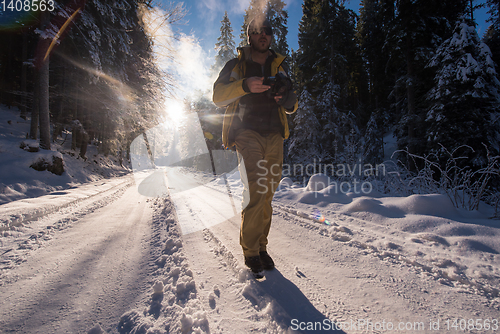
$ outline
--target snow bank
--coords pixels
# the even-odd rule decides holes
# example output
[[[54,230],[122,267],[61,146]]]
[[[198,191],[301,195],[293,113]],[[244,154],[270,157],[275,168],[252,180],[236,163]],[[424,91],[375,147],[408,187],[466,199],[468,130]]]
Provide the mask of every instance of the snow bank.
[[[311,176],[307,185],[306,190],[309,191],[316,191],[314,192],[320,191],[326,188],[330,185],[330,179],[327,175],[321,174],[316,174]]]
[[[87,160],[78,157],[78,153],[71,150],[71,134],[62,145],[55,143],[51,143],[52,151],[40,150],[37,141],[26,139],[30,130],[30,120],[21,118],[18,109],[10,109],[0,104],[0,153],[2,157],[0,164],[0,205],[9,202],[20,199],[36,197],[76,186],[82,184],[106,178],[123,175],[130,172],[130,168],[121,166],[117,159],[110,156],[106,157],[99,154],[96,146],[89,145],[87,152]],[[54,162],[59,159],[62,164],[57,169],[53,169]],[[32,168],[38,166],[41,172]]]
[[[369,197],[362,197],[354,199],[353,202],[345,206],[341,212],[345,213],[360,212],[368,212],[377,214],[386,217],[398,217],[403,218],[410,214],[417,215],[423,215],[440,217],[453,219],[452,218],[460,217],[459,211],[453,205],[449,198],[445,195],[437,194],[432,194],[428,195],[412,195],[408,197],[400,198],[380,198],[376,199]]]
[[[383,260],[389,259],[407,264],[426,275],[434,278],[444,284],[462,286],[473,293],[487,296],[492,299],[492,307],[499,307],[500,301],[496,301],[500,295],[500,284],[497,279],[500,275],[500,244],[499,221],[488,219],[494,215],[494,209],[486,205],[482,205],[480,210],[470,211],[456,208],[448,197],[442,194],[414,195],[406,197],[390,197],[374,192],[374,196],[352,193],[338,193],[335,186],[323,186],[327,180],[323,175],[312,176],[307,187],[282,187],[275,195],[275,205],[285,211],[318,226],[318,232],[340,242],[345,242]]]

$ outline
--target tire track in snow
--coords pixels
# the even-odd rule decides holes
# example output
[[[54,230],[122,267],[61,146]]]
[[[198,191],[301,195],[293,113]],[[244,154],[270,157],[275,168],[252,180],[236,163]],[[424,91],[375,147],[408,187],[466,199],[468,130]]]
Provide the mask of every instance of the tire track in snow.
[[[326,225],[314,216],[285,206],[278,206],[281,210],[296,217],[304,223],[308,224],[317,230],[319,234],[324,234],[334,240],[347,243],[363,251],[367,255],[371,255],[382,260],[390,259],[394,262],[411,266],[417,272],[438,281],[442,284],[463,288],[470,293],[482,295],[492,302],[491,306],[500,309],[500,305],[498,299],[500,295],[500,287],[489,280],[473,279],[465,273],[467,267],[450,259],[452,251],[446,247],[448,244],[444,238],[428,233],[415,234],[403,231],[378,231],[381,226],[367,220],[337,212],[328,216],[331,226]],[[404,247],[407,241],[419,244],[419,250],[416,255],[409,254]],[[429,249],[429,253],[438,252],[442,258],[424,259],[426,249]],[[373,241],[385,240],[377,246],[373,245]],[[442,246],[442,249],[436,250],[436,246]]]
[[[31,254],[27,261],[13,270],[11,274],[12,281],[0,287],[0,294],[5,302],[0,308],[1,329],[26,333],[69,333],[86,332],[96,324],[111,333],[116,333],[118,321],[122,313],[133,305],[140,297],[142,282],[147,280],[147,253],[149,248],[146,243],[150,238],[150,222],[151,216],[145,197],[139,197],[135,188],[124,187],[125,191],[106,201],[78,219],[71,229],[66,229],[57,234],[41,248]]]
[[[43,246],[44,243],[52,239],[56,233],[70,226],[87,215],[110,204],[121,197],[126,190],[132,185],[131,180],[128,178],[122,182],[108,189],[105,189],[82,199],[74,200],[62,205],[53,207],[46,210],[42,208],[36,209],[37,215],[32,217],[31,220],[23,220],[24,227],[15,232],[4,232],[4,238],[0,238],[1,243],[0,252],[0,278],[3,278],[8,270],[26,261],[30,253]]]
[[[30,222],[67,208],[77,205],[83,202],[93,201],[104,194],[110,194],[115,192],[121,188],[131,186],[133,181],[130,175],[125,177],[117,178],[118,184],[107,187],[108,182],[100,181],[90,184],[84,185],[85,189],[93,186],[97,186],[97,183],[101,183],[101,187],[104,186],[104,190],[92,191],[89,192],[81,187],[74,188],[63,191],[59,191],[37,198],[32,198],[20,200],[2,205],[3,213],[0,222],[0,232],[14,230]],[[68,198],[74,198],[62,204],[55,204],[57,205],[47,204],[54,201],[61,202],[61,195],[65,195]],[[67,195],[72,193],[73,197]],[[24,206],[19,204],[24,202]]]
[[[380,233],[376,229],[381,227],[370,221],[337,212],[326,217],[331,222],[338,222],[328,226],[317,220],[315,215],[309,215],[299,210],[284,207],[281,215],[290,217],[303,227],[314,230],[317,234],[330,238],[334,241],[360,250],[362,255],[374,257],[384,263],[389,263],[403,268],[408,267],[423,280],[429,283],[436,282],[441,285],[450,287],[461,294],[465,293],[475,299],[481,305],[487,305],[488,308],[500,310],[500,304],[498,278],[487,278],[483,279],[471,278],[465,273],[466,267],[458,261],[446,260],[451,258],[448,252],[452,252],[441,244],[438,237],[425,240],[418,244],[419,248],[416,254],[411,254],[405,245],[404,240],[409,240],[413,242],[412,238],[413,234],[405,231],[394,231],[394,233]],[[424,259],[424,252],[428,249],[430,254],[436,251],[435,247],[440,247],[439,258]],[[400,283],[386,279],[382,284],[392,290],[397,290]],[[407,293],[397,292],[402,297],[407,299]],[[343,237],[339,237],[339,232],[349,232]],[[385,240],[377,245],[372,244],[378,240]],[[423,292],[428,293],[424,288]]]
[[[186,256],[186,249],[182,238],[173,203],[169,197],[158,197],[151,200],[153,211],[152,226],[153,230],[151,242],[150,261],[150,271],[146,289],[146,297],[140,306],[126,312],[122,315],[118,326],[120,333],[201,333],[210,333],[209,324],[204,310],[199,301],[199,292]]]

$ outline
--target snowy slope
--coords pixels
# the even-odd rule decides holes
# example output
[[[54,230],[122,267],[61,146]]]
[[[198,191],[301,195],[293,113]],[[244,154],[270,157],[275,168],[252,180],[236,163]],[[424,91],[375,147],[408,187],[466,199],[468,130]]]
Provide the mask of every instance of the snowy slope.
[[[22,153],[6,150],[10,137],[4,136],[1,143],[16,178],[14,184],[2,179],[5,188],[14,189],[16,183],[26,185],[24,195],[6,196],[0,207],[0,299],[5,301],[0,307],[0,332],[47,333],[343,333],[389,333],[395,331],[406,333],[487,333],[500,331],[500,260],[499,221],[491,219],[493,209],[485,205],[477,212],[458,211],[444,195],[415,195],[407,197],[388,197],[374,191],[369,194],[336,193],[333,186],[323,188],[319,184],[295,185],[283,181],[275,197],[269,251],[276,263],[276,269],[267,273],[263,280],[254,280],[243,265],[241,249],[238,243],[241,201],[241,184],[237,171],[218,177],[183,167],[159,168],[108,179],[92,180],[92,174],[80,179],[73,177],[70,189],[64,175],[58,179],[45,172],[29,176]],[[162,196],[148,197],[150,186],[169,191]],[[68,174],[77,175],[73,166],[67,165]],[[43,195],[34,197],[38,183]],[[2,158],[1,169],[10,171]]]
[[[130,168],[120,166],[114,157],[107,157],[98,154],[96,146],[89,145],[85,160],[78,158],[78,152],[71,151],[71,135],[66,137],[66,133],[60,139],[60,143],[51,143],[52,151],[41,150],[35,153],[20,149],[21,143],[26,142],[30,143],[35,141],[26,139],[30,131],[30,119],[22,119],[17,108],[10,109],[0,104],[0,155],[1,159],[0,170],[0,204],[20,199],[41,196],[58,190],[67,189],[80,184],[126,174],[130,172]],[[28,167],[40,157],[50,157],[56,155],[63,157],[66,173],[60,176],[47,172],[40,172]]]

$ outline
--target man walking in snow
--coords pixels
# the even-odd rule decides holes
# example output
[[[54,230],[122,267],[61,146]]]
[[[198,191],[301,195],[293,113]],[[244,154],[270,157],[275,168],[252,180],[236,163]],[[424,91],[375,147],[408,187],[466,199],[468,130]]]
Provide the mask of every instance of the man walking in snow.
[[[228,148],[235,146],[240,158],[240,172],[244,186],[242,218],[240,233],[240,245],[242,246],[246,264],[256,275],[264,270],[274,269],[274,262],[267,252],[268,237],[272,215],[271,203],[277,186],[281,178],[283,159],[283,140],[288,138],[289,132],[286,114],[291,114],[297,110],[297,98],[288,75],[284,57],[269,49],[273,36],[273,31],[269,20],[262,16],[254,18],[249,24],[247,30],[248,46],[238,49],[238,57],[226,63],[214,85],[213,102],[220,107],[227,107],[224,118],[222,138],[224,146]]]

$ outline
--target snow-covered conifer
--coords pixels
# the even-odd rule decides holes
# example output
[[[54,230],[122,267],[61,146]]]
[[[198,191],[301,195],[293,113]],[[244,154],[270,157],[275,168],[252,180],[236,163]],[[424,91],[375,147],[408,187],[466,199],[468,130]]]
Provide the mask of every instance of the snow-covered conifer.
[[[217,55],[215,57],[215,64],[213,65],[213,69],[216,73],[223,67],[226,62],[236,57],[235,50],[235,45],[232,26],[226,11],[223,18],[221,22],[220,34],[215,45],[215,50],[217,51]]]
[[[298,110],[295,116],[294,121],[295,125],[293,133],[290,139],[289,150],[289,158],[293,163],[302,164],[306,164],[320,159],[319,139],[320,137],[320,124],[314,112],[314,101],[313,101],[310,93],[305,88],[300,95]]]
[[[381,161],[383,157],[383,143],[381,130],[377,122],[377,113],[372,113],[367,125],[364,138],[363,156],[366,162],[373,163],[377,163]]]
[[[476,151],[472,164],[479,166],[484,162],[479,152],[483,151],[483,144],[497,150],[499,115],[500,84],[495,69],[495,65],[491,58],[491,53],[487,45],[481,42],[474,27],[463,21],[457,23],[452,37],[443,42],[430,62],[428,66],[437,68],[435,79],[435,86],[428,92],[428,101],[430,105],[426,116],[427,130],[426,137],[430,152],[440,155],[441,145],[450,151],[462,145],[468,145]]]

